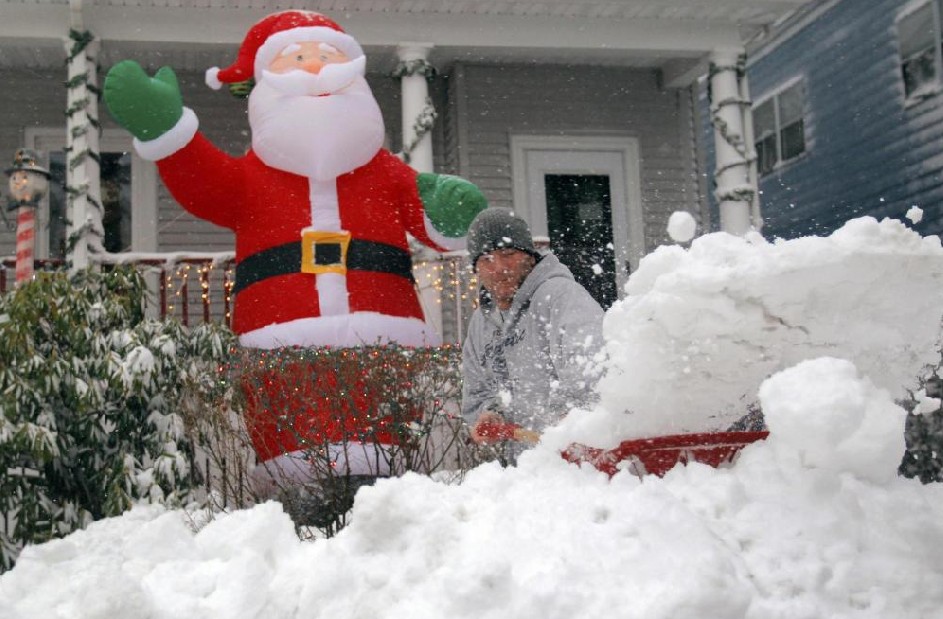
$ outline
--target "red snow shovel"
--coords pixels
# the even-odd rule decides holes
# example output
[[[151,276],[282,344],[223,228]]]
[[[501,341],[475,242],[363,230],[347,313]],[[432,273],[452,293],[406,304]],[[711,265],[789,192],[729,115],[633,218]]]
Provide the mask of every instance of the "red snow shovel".
[[[740,450],[748,444],[764,439],[770,434],[766,431],[734,431],[670,435],[624,441],[614,448],[607,450],[576,444],[571,445],[561,454],[568,462],[580,464],[588,463],[611,477],[622,468],[626,468],[640,477],[646,474],[653,474],[660,477],[679,463],[698,462],[716,467],[732,462]]]

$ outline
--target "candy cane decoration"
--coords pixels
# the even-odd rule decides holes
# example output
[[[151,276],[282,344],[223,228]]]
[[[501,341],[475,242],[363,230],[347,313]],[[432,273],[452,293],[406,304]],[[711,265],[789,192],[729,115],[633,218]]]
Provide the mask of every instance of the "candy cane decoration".
[[[31,206],[22,206],[18,208],[16,235],[16,256],[15,279],[17,285],[30,280],[33,276],[35,227],[35,208]]]

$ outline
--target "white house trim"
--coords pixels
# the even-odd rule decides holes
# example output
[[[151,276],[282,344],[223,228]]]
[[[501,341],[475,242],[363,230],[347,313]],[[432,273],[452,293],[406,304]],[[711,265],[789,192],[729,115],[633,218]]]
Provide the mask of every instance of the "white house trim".
[[[577,174],[599,172],[610,174],[611,194],[617,289],[621,292],[631,270],[635,270],[644,252],[644,220],[640,184],[638,138],[624,136],[570,135],[511,135],[511,147],[514,211],[530,223],[534,236],[549,236],[545,203],[538,209],[533,196],[542,195],[542,185],[531,171]],[[535,155],[540,161],[531,160]]]
[[[157,228],[157,176],[156,165],[139,157],[132,149],[132,136],[125,131],[120,129],[103,129],[99,142],[100,152],[132,152],[131,177],[132,205],[133,209],[131,228],[132,252],[154,252],[158,249]],[[27,128],[24,133],[24,146],[38,151],[46,157],[50,151],[64,150],[66,143],[66,132],[60,127],[42,127],[40,128]],[[48,257],[50,250],[45,227],[49,220],[49,201],[48,196],[42,202],[38,215],[36,257]]]

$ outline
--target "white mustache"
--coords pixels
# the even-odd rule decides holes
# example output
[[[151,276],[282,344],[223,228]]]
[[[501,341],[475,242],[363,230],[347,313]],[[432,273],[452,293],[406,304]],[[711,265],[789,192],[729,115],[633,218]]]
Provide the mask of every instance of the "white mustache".
[[[274,73],[264,69],[262,79],[278,91],[288,95],[299,96],[316,96],[333,94],[350,85],[356,78],[365,74],[365,56],[361,56],[345,63],[325,65],[318,74],[296,69],[284,74]]]

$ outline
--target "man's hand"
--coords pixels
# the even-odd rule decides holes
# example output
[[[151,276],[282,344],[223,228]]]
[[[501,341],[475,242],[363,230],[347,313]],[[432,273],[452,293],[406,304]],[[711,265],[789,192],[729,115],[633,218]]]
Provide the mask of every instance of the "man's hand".
[[[489,431],[489,427],[502,426],[506,423],[503,417],[498,413],[491,411],[483,411],[470,429],[470,434],[473,441],[480,444],[486,444],[498,442],[503,439],[493,432]]]
[[[136,61],[126,60],[113,66],[106,76],[103,91],[103,97],[111,114],[119,124],[141,141],[149,141],[159,137],[174,127],[183,114],[182,98],[176,76],[170,67],[161,67],[153,78],[149,77]]]
[[[417,186],[428,217],[437,231],[447,237],[456,238],[465,235],[471,222],[478,213],[487,207],[487,201],[477,186],[464,179],[455,176],[426,173],[420,173],[417,178]]]
[[[474,442],[487,444],[506,440],[510,440],[530,444],[536,444],[540,437],[540,433],[512,424],[506,423],[504,419],[500,414],[491,411],[487,411],[482,413],[470,429],[471,438]]]

